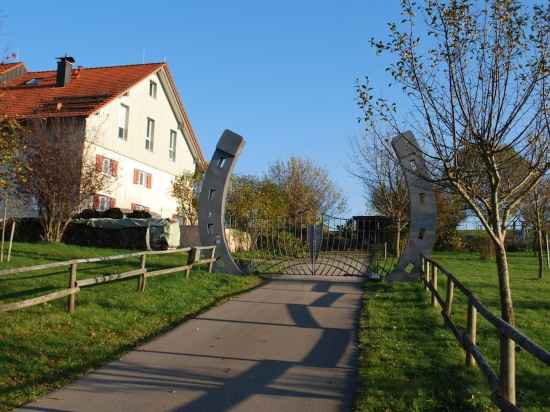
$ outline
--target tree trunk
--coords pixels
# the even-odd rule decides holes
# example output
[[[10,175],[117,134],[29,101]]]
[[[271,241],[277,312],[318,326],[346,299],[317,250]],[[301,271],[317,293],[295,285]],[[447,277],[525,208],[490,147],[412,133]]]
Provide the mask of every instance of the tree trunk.
[[[500,236],[500,242],[494,242],[496,253],[496,260],[498,273],[500,296],[501,317],[505,321],[512,325],[515,325],[515,318],[511,293],[510,277],[504,241],[504,236]],[[513,340],[501,334],[500,339],[500,374],[503,397],[513,404],[516,404],[516,395],[515,344]]]
[[[396,240],[395,251],[396,258],[399,258],[400,256],[400,244],[401,226],[399,218],[396,223],[396,231],[395,236]]]
[[[543,239],[542,224],[542,219],[539,207],[537,208],[536,215],[536,220],[537,242],[538,268],[538,278],[541,279],[543,278],[544,262]]]

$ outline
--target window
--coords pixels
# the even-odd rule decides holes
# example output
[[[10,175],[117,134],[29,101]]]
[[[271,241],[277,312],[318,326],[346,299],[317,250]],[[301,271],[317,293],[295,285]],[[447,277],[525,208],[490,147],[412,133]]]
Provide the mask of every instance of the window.
[[[136,203],[132,203],[131,206],[131,208],[132,210],[145,211],[149,212],[149,208],[145,206]]]
[[[121,104],[120,111],[119,110],[118,131],[118,136],[120,139],[127,140],[128,134],[129,109],[128,105]]]
[[[143,171],[136,169],[134,169],[133,183],[137,185],[143,186],[147,188],[151,188],[152,186],[152,175]]]
[[[154,142],[154,138],[155,122],[152,118],[147,118],[147,131],[146,135],[145,146],[146,150],[153,152]]]
[[[116,206],[116,199],[105,195],[94,195],[93,200],[93,208],[97,210],[104,211],[110,208],[112,208]]]
[[[106,174],[110,176],[117,177],[118,173],[118,161],[113,160],[100,155],[96,155],[96,171]]]
[[[149,84],[149,95],[154,98],[158,97],[157,96],[157,83],[151,80]]]
[[[169,152],[169,158],[173,161],[177,160],[176,159],[176,148],[177,136],[177,132],[171,129],[170,133]]]

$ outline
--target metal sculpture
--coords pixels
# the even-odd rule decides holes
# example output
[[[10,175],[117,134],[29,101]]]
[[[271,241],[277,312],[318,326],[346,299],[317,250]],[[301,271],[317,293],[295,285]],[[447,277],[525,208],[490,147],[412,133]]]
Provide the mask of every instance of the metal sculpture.
[[[225,130],[219,140],[212,158],[205,175],[199,199],[199,214],[198,218],[200,239],[202,245],[216,245],[215,256],[217,260],[214,267],[216,271],[233,274],[239,274],[243,273],[231,255],[225,236],[225,204],[230,178],[236,162],[245,143],[243,137],[229,130]]]
[[[408,187],[410,216],[409,237],[406,248],[401,256],[395,269],[387,278],[389,282],[415,280],[422,271],[421,262],[421,255],[431,255],[436,238],[436,227],[437,209],[432,184],[428,181],[426,165],[422,153],[412,132],[408,131],[393,138],[391,144],[398,157]]]

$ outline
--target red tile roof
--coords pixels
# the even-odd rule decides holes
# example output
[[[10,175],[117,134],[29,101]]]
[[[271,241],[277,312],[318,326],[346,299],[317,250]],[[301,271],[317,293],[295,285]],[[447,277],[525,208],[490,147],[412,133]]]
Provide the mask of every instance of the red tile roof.
[[[21,65],[23,65],[23,63],[19,62],[15,62],[11,63],[0,63],[0,75],[12,69]]]
[[[72,78],[68,85],[64,87],[56,87],[56,71],[28,72],[9,82],[0,92],[0,113],[9,117],[32,118],[87,116],[96,111],[103,106],[138,82],[162,67],[163,63],[122,66],[73,69]]]
[[[175,85],[165,62],[145,64],[89,68],[73,68],[71,81],[65,87],[56,87],[56,71],[28,72],[8,82],[4,87],[0,87],[0,115],[24,119],[33,118],[64,117],[86,117],[95,112],[148,76],[157,71],[164,68],[172,85],[175,90]],[[204,168],[206,163],[196,137],[181,102],[179,95],[176,90],[178,102],[184,114],[185,120],[190,133],[193,145],[197,154],[200,167]],[[0,64],[0,73],[10,70],[23,63]]]

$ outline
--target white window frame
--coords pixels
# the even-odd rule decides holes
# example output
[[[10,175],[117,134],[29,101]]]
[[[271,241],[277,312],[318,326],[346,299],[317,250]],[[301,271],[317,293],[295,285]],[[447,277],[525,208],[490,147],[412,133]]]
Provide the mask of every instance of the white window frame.
[[[100,211],[104,211],[110,209],[111,202],[110,197],[103,195],[98,195],[98,210]]]
[[[149,85],[149,96],[155,99],[157,98],[158,85],[157,84],[154,80],[150,80]]]
[[[169,149],[169,159],[175,162],[176,158],[177,138],[177,131],[173,130],[170,130]]]
[[[112,176],[112,159],[106,158],[108,157],[103,157],[102,160],[101,169],[102,173],[106,174],[107,175]]]
[[[128,135],[129,113],[130,109],[128,105],[121,103],[120,108],[124,115],[124,125],[120,125],[120,120],[121,114],[119,114],[118,137],[119,139],[123,140],[127,140],[128,136]]]
[[[151,118],[148,117],[147,120],[146,132],[145,147],[146,150],[152,152],[154,151],[154,146],[155,124],[155,120]]]

